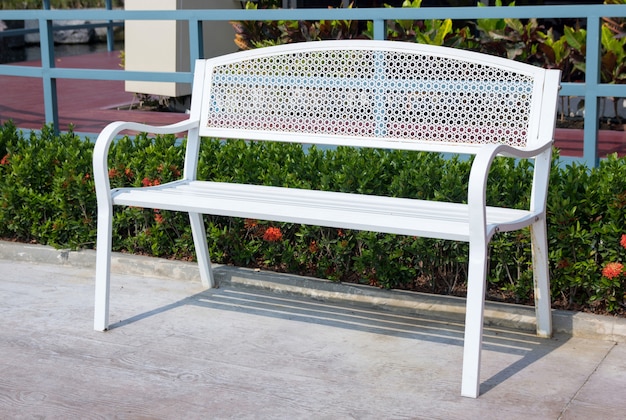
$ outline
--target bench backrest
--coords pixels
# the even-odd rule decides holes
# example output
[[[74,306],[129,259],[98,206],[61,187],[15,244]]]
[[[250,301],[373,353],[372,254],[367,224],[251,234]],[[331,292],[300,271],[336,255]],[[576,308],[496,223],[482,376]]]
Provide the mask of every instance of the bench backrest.
[[[192,114],[200,112],[200,136],[295,142],[473,153],[478,145],[489,143],[507,144],[518,148],[534,148],[553,140],[559,72],[505,59],[458,49],[402,42],[349,40],[345,41],[323,41],[285,45],[235,53],[198,62],[192,100]]]

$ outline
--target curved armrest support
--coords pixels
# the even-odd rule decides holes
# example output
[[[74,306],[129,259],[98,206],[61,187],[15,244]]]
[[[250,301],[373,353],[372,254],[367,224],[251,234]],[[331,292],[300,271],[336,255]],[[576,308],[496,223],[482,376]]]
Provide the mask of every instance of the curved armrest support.
[[[491,164],[496,156],[501,156],[528,159],[536,158],[531,197],[531,209],[545,208],[545,196],[547,192],[548,173],[544,173],[549,170],[552,142],[547,142],[538,148],[521,150],[507,145],[490,144],[480,148],[474,159],[469,177],[468,196],[470,231],[470,238],[482,237],[487,243],[493,233],[486,230],[486,184]],[[544,165],[547,160],[547,169]],[[537,161],[541,160],[541,165]]]
[[[121,131],[128,130],[158,134],[173,134],[183,132],[197,127],[199,122],[193,119],[189,119],[178,123],[162,126],[153,126],[140,123],[119,121],[108,124],[99,135],[94,146],[93,157],[93,164],[94,178],[98,207],[102,205],[109,207],[111,203],[110,193],[110,184],[108,176],[108,155],[111,144],[115,138]]]

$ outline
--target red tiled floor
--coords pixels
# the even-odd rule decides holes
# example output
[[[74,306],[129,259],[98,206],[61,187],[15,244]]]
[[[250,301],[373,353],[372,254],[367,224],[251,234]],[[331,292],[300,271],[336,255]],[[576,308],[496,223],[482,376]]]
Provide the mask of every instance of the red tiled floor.
[[[170,113],[120,110],[116,108],[133,103],[133,94],[125,91],[123,81],[78,80],[68,79],[59,79],[57,83],[60,129],[64,130],[73,123],[75,132],[98,133],[111,121],[121,120],[141,122],[160,125],[174,123],[185,119],[187,115],[180,113]],[[37,78],[6,76],[0,76],[0,123],[11,119],[19,128],[32,129],[40,129],[45,123],[43,99],[43,86],[41,80]],[[57,58],[56,67],[65,68],[119,69],[119,52],[103,52],[84,55]],[[41,65],[37,62],[21,63],[21,65]]]

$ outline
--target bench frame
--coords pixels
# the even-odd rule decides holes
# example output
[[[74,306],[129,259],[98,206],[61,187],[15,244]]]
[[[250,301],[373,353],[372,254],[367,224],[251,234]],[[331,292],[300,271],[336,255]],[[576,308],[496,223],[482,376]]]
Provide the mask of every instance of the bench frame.
[[[494,233],[530,227],[534,273],[537,335],[550,338],[552,331],[548,263],[547,233],[545,211],[560,75],[558,70],[547,70],[500,58],[450,48],[386,41],[353,41],[322,41],[265,48],[231,54],[208,60],[198,60],[195,68],[192,101],[189,118],[180,123],[159,127],[130,122],[110,123],[97,138],[93,158],[98,210],[97,257],[94,329],[103,331],[108,329],[111,262],[113,205],[126,205],[188,212],[203,286],[209,288],[214,286],[203,215],[210,214],[421,236],[470,242],[470,246],[461,395],[476,398],[480,389],[480,366],[489,241]],[[410,52],[505,68],[533,75],[534,102],[531,109],[527,143],[521,147],[498,143],[484,144],[440,142],[430,137],[424,141],[412,139],[364,138],[357,136],[283,132],[279,130],[241,130],[212,126],[206,115],[216,103],[209,100],[215,80],[211,72],[219,65],[297,52],[331,52],[340,49]],[[231,138],[402,149],[475,155],[470,175],[467,204],[432,202],[402,198],[378,197],[334,192],[197,181],[196,176],[201,137]],[[188,139],[183,176],[180,180],[155,187],[111,189],[108,177],[108,152],[113,141],[125,130],[163,134],[187,132]],[[530,209],[522,210],[486,206],[487,173],[497,155],[535,160]]]

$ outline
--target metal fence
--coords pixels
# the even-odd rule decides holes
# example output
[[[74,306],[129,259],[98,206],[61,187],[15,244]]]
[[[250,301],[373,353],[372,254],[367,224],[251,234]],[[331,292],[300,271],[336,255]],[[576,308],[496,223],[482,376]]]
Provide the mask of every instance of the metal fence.
[[[42,78],[46,122],[58,125],[56,79],[125,80],[192,83],[192,72],[179,72],[175,73],[89,69],[67,69],[55,68],[53,33],[56,28],[52,21],[74,20],[105,21],[108,26],[109,47],[112,48],[113,37],[112,28],[127,20],[169,20],[188,21],[189,27],[190,63],[203,56],[202,22],[217,21],[347,20],[372,22],[374,39],[385,39],[387,20],[403,19],[407,20],[440,19],[464,20],[513,18],[522,19],[535,18],[544,19],[567,18],[584,20],[587,26],[585,83],[562,83],[561,96],[583,97],[585,101],[583,156],[581,160],[589,165],[596,165],[599,159],[597,144],[599,124],[599,98],[614,97],[626,98],[626,85],[606,84],[600,82],[601,20],[606,17],[626,17],[626,5],[579,5],[557,6],[398,8],[326,9],[293,9],[247,10],[240,9],[141,11],[111,10],[111,0],[106,0],[107,9],[49,10],[49,0],[46,0],[43,10],[12,10],[0,11],[0,20],[37,20],[39,24],[42,63],[40,67],[13,65],[0,65],[0,75]]]

